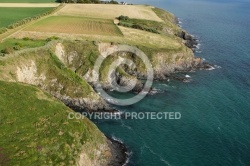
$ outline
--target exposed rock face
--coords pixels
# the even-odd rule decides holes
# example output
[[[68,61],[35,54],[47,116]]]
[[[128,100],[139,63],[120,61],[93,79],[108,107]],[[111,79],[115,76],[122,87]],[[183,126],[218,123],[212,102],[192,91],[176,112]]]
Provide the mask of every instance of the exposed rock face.
[[[193,49],[195,49],[197,45],[198,44],[197,39],[196,39],[192,36],[186,32],[182,31],[177,35],[177,36],[184,40],[185,41],[185,45],[190,48]]]
[[[16,76],[17,74],[17,80],[20,82],[26,83],[34,85],[38,85],[39,83],[44,81],[46,78],[47,77],[43,74],[39,75],[37,73],[37,67],[34,61],[30,60],[32,61],[28,61],[27,63],[20,67],[17,67]]]
[[[1,74],[6,80],[22,82],[35,85],[48,92],[72,108],[81,110],[92,111],[104,111],[113,112],[114,110],[94,91],[90,85],[94,85],[98,78],[98,74],[91,67],[82,75],[78,74],[89,83],[88,88],[91,93],[84,95],[85,93],[82,85],[69,79],[62,73],[57,76],[56,74],[50,75],[50,67],[41,65],[45,63],[42,59],[46,57],[38,56],[41,60],[37,60],[35,56],[28,60],[23,57],[24,60],[16,63],[15,68],[12,67],[10,71]],[[207,69],[212,67],[199,58],[195,58],[191,49],[186,48],[185,50],[181,50],[178,52],[159,52],[154,54],[151,60],[155,75],[154,79],[165,79],[172,73],[179,71],[188,71],[196,69]],[[135,68],[132,63],[126,63],[126,68],[123,64],[127,58],[134,60],[132,56],[134,56],[124,52],[119,52],[118,54],[114,54],[115,60],[120,69],[119,71],[112,70],[108,72],[104,80],[101,80],[102,87],[105,89],[113,89],[117,85],[130,89],[134,87],[133,91],[140,91],[143,87],[142,79],[146,78],[147,75],[142,71]],[[63,43],[55,43],[53,50],[59,60],[72,70],[72,75],[81,64],[82,60],[78,60],[79,56],[82,56],[75,50],[71,50],[68,54],[65,50]],[[101,56],[107,56],[115,51],[119,51],[116,45],[108,43],[100,43],[96,46]],[[45,51],[40,51],[42,55]],[[14,75],[8,74],[9,73],[14,73]],[[39,51],[35,53],[39,55]],[[80,63],[73,63],[78,61]]]
[[[101,144],[100,144],[94,149],[92,149],[91,155],[89,151],[93,145],[93,143],[88,142],[84,144],[83,149],[82,147],[82,151],[80,154],[79,161],[78,159],[77,166],[99,166],[108,165],[112,156],[111,150],[109,146],[110,144],[108,138],[107,141],[105,143]]]
[[[80,157],[77,163],[78,166],[121,166],[125,164],[128,158],[128,151],[125,145],[121,142],[108,137],[107,139],[106,137],[106,142],[102,144],[99,144],[97,148],[93,150],[91,154],[90,155],[88,151],[90,148],[88,147],[92,145],[90,143],[86,143],[83,147],[82,152],[80,155]],[[89,157],[92,156],[92,158]]]
[[[105,112],[114,112],[115,110],[108,105],[103,99],[98,96],[95,97],[97,97],[96,99],[90,98],[72,98],[68,96],[63,96],[57,93],[52,93],[55,97],[59,99],[66,104],[66,105],[75,110],[79,110],[81,111],[83,110],[91,112],[96,112],[96,111],[100,112],[104,111]]]
[[[82,97],[70,97],[69,95],[65,94],[61,94],[60,92],[65,86],[56,79],[51,80],[49,81],[45,74],[38,75],[37,71],[37,67],[34,61],[31,61],[30,65],[29,63],[28,63],[23,66],[18,66],[16,71],[17,81],[20,82],[26,83],[38,86],[63,102],[67,105],[72,108],[89,111],[114,111],[100,96],[94,93],[90,96],[86,98]],[[51,87],[55,87],[53,89],[53,91]],[[81,91],[81,89],[78,90]]]
[[[99,79],[99,83],[101,83],[102,88],[109,90],[115,89],[117,87],[125,87],[128,89],[133,89],[133,91],[139,91],[143,88],[143,84],[140,79],[146,79],[147,77],[146,71],[138,70],[137,69],[134,63],[126,62],[128,59],[135,62],[134,55],[129,52],[120,52],[119,46],[114,44],[108,43],[99,43],[95,45],[97,45],[99,53],[99,56],[103,56],[104,60],[111,56],[116,64],[116,66],[119,66],[120,72],[116,70],[109,70],[105,77],[106,78]],[[162,52],[154,53],[151,60],[152,62],[154,73],[154,79],[159,79],[157,80],[165,79],[173,73],[181,71],[189,71],[197,69],[205,69],[211,67],[210,65],[204,62],[199,58],[195,58],[192,50],[187,47],[183,47],[182,50],[170,52],[172,51],[165,52],[167,51]],[[56,54],[59,59],[73,70],[79,68],[80,64],[75,65],[71,62],[76,60],[79,53],[73,50],[67,53],[64,51],[63,44],[59,43],[56,46]],[[81,75],[85,80],[93,86],[97,83],[98,78],[98,74],[92,67],[83,75]],[[183,31],[179,36],[186,41],[195,41],[190,35]],[[70,103],[76,104],[80,102],[77,100]],[[126,67],[122,64],[126,63]],[[81,99],[80,103],[83,102]],[[137,60],[137,64],[139,63]],[[194,47],[194,45],[191,46]]]

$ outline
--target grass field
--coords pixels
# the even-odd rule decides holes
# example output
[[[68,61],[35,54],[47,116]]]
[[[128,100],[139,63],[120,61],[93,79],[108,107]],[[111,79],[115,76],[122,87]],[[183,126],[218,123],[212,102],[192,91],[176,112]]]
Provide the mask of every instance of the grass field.
[[[0,0],[0,3],[53,3],[56,1],[54,0]]]
[[[152,9],[152,7],[150,6],[136,5],[112,5],[104,4],[106,5],[100,4],[68,4],[57,13],[60,15],[67,15],[82,16],[86,17],[99,18],[114,19],[119,16],[121,15],[125,15],[131,17],[129,18],[148,19],[146,20],[162,21],[155,13]]]
[[[7,27],[7,26],[25,18],[26,18],[38,15],[46,12],[51,10],[53,8],[0,8],[0,28],[3,27]]]
[[[81,17],[65,16],[51,16],[36,23],[24,29],[26,31],[47,32],[54,33],[58,33],[79,34],[84,34],[103,35],[122,36],[122,34],[118,27],[113,23],[113,20],[99,19],[93,19]]]

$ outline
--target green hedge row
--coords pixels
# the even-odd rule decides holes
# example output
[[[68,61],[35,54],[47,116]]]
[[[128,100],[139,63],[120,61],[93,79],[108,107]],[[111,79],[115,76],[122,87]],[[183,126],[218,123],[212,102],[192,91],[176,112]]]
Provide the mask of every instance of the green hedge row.
[[[160,34],[158,31],[152,28],[150,28],[144,27],[138,24],[134,24],[122,22],[119,22],[118,25],[121,26],[132,28],[146,31],[158,34]]]

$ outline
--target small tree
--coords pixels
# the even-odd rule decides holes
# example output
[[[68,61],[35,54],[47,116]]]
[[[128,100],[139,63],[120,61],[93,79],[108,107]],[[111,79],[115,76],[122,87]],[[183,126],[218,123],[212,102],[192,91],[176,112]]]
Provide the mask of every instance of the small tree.
[[[121,21],[125,21],[129,20],[129,17],[128,16],[124,16],[122,15],[117,18],[117,19]]]

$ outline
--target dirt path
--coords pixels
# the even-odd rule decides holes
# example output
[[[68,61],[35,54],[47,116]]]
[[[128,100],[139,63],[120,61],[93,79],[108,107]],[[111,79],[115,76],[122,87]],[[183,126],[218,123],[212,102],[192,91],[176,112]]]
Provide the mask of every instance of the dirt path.
[[[0,3],[0,7],[39,7],[37,8],[42,7],[56,7],[60,5],[59,3]]]

